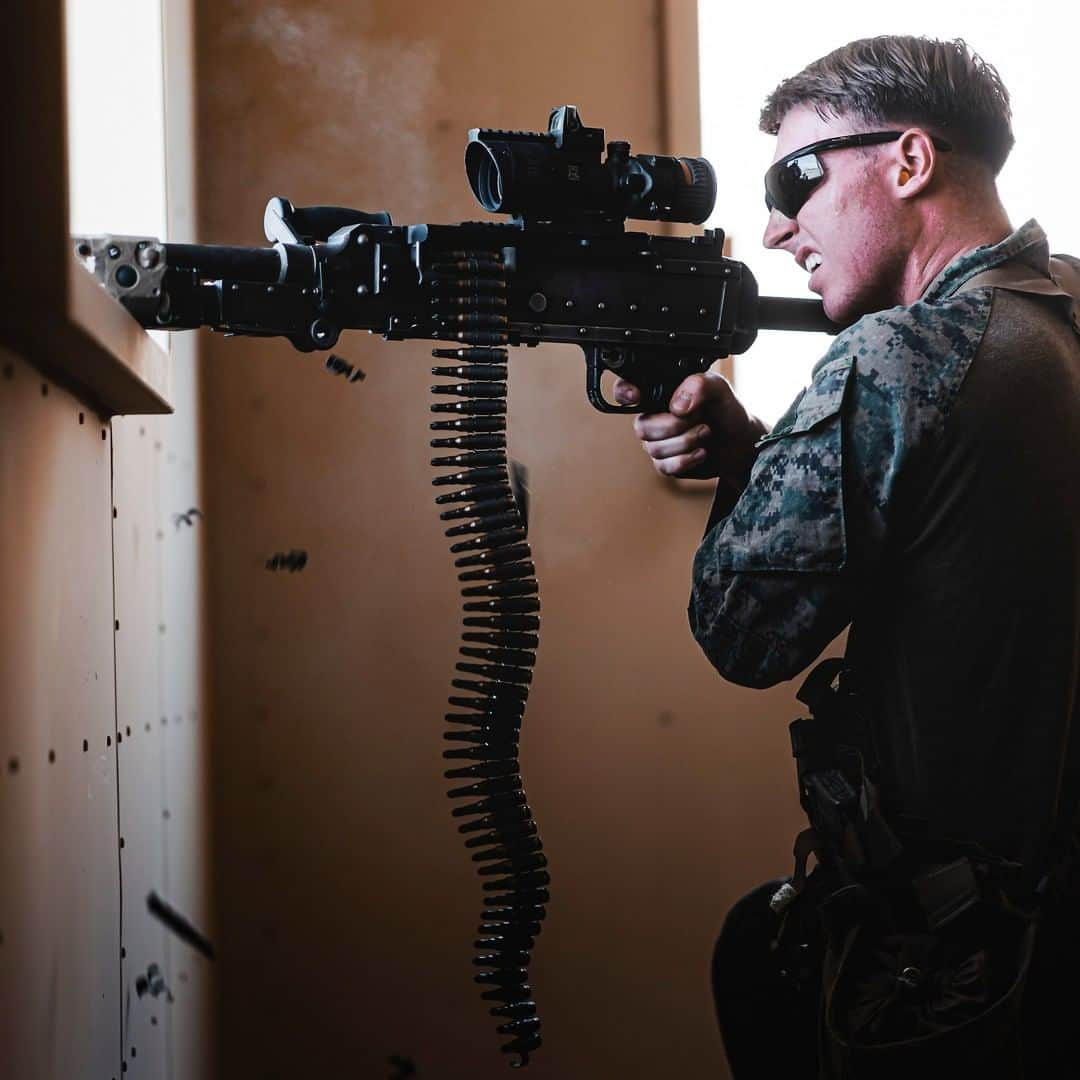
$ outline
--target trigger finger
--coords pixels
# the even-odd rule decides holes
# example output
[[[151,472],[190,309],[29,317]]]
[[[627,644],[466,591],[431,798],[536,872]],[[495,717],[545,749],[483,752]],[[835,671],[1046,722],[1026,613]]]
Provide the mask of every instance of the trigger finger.
[[[613,385],[612,392],[616,402],[623,405],[628,405],[637,404],[640,399],[640,392],[636,386],[626,380],[617,377]]]

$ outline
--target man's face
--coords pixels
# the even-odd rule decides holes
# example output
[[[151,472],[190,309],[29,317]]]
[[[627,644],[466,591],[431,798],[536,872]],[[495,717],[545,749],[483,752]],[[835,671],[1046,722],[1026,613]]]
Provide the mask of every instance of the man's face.
[[[895,201],[888,195],[887,161],[879,147],[872,148],[868,154],[851,147],[821,152],[820,159],[824,167],[824,175],[793,220],[772,209],[763,239],[766,247],[788,251],[804,269],[821,259],[809,278],[809,288],[821,295],[826,314],[835,321],[848,322],[864,314],[899,304],[905,258],[905,243]],[[774,162],[809,144],[830,138],[869,129],[855,117],[821,119],[811,106],[798,106],[786,115],[778,131]]]

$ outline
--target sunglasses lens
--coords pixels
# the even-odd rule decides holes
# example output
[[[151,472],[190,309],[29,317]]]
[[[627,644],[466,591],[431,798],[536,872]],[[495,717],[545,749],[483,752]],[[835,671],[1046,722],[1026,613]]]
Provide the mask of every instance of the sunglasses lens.
[[[769,210],[776,208],[786,217],[794,218],[805,203],[813,189],[823,179],[823,168],[817,154],[809,153],[793,159],[783,159],[770,167],[765,176],[766,205]]]

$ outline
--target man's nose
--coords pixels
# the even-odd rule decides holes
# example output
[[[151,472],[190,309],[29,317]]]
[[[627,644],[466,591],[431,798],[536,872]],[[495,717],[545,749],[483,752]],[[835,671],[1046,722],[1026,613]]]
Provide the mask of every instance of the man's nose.
[[[796,228],[794,220],[783,215],[779,210],[774,208],[770,213],[763,237],[763,245],[767,248],[773,249],[782,247],[794,235]]]

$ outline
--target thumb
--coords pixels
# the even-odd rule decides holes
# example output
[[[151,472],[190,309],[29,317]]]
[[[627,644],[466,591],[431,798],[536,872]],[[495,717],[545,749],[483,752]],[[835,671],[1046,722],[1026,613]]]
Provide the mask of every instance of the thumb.
[[[704,376],[700,374],[694,374],[685,379],[676,390],[672,398],[670,409],[674,415],[685,417],[703,404],[705,395]]]

